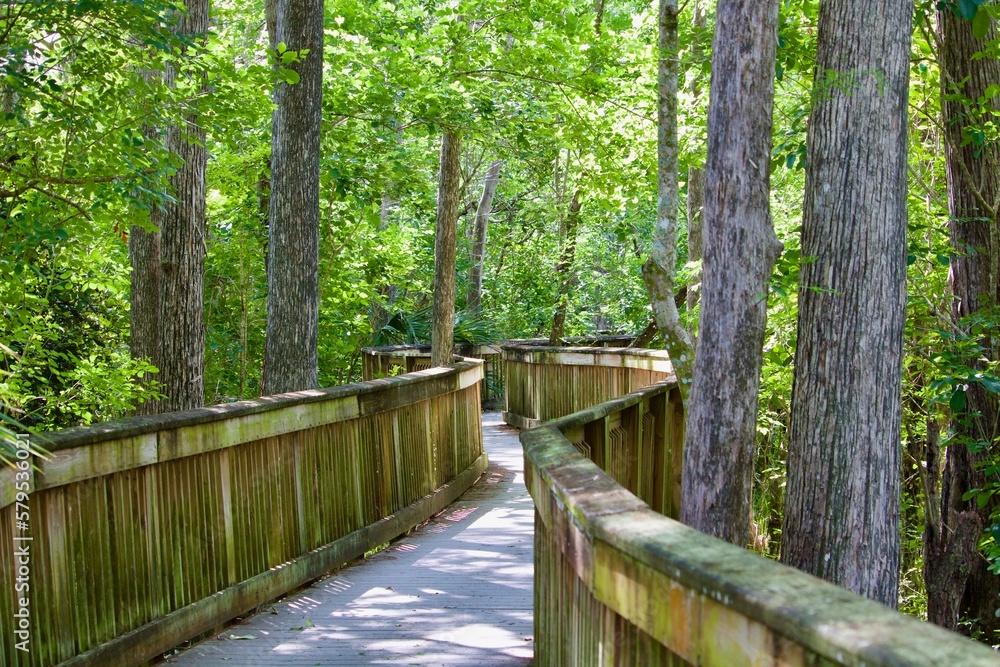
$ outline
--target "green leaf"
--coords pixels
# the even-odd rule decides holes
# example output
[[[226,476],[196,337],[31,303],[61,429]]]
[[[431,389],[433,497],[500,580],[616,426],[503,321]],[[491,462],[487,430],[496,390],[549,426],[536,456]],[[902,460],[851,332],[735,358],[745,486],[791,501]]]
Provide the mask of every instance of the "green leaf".
[[[974,488],[967,491],[962,495],[962,502],[966,502],[970,500],[979,493],[980,489]]]
[[[976,500],[977,506],[981,509],[985,507],[989,501],[992,495],[992,492],[984,492],[976,495]]]
[[[1000,85],[996,84],[989,85],[984,93],[983,97],[987,100],[991,99],[1000,93]]]
[[[279,54],[283,54],[287,49],[287,45],[283,42],[281,42],[277,45],[276,49]]]
[[[957,5],[958,14],[963,18],[972,22],[977,13],[979,6],[984,0],[958,0]]]
[[[989,30],[991,22],[991,17],[984,7],[979,7],[972,21],[972,31],[974,36],[977,40],[981,40],[985,38]]]
[[[962,390],[958,390],[953,393],[949,402],[949,406],[953,412],[960,412],[967,406],[967,398],[966,393]]]
[[[989,377],[983,377],[975,379],[988,391],[995,394],[1000,394],[1000,379]]]

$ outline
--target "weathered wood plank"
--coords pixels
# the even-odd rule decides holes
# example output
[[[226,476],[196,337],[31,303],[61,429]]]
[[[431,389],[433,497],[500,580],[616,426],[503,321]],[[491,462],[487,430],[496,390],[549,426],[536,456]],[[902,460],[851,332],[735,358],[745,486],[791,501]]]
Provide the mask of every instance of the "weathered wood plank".
[[[989,648],[901,614],[822,581],[696,531],[651,510],[578,452],[562,431],[578,434],[581,426],[589,439],[599,440],[617,426],[608,406],[624,411],[615,440],[639,438],[635,425],[642,402],[617,400],[521,434],[525,452],[526,484],[536,503],[536,583],[546,591],[536,597],[537,660],[540,667],[573,663],[596,636],[601,658],[609,664],[720,665],[783,665],[790,667],[810,665],[923,666],[954,664],[975,666],[1000,665],[1000,657]],[[683,440],[683,421],[678,394],[670,387],[643,391],[656,424],[659,470],[649,482],[662,481],[661,500],[671,512],[678,500],[680,448]],[[607,455],[631,457],[630,450],[619,443]]]

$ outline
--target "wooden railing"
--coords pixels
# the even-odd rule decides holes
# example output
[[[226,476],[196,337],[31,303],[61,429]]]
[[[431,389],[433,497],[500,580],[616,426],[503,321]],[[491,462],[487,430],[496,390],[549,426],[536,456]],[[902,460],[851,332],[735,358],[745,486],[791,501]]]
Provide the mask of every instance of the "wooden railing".
[[[430,367],[431,345],[413,344],[362,348],[362,380],[368,380],[394,376],[399,374],[422,370]],[[455,355],[484,360],[484,381],[481,387],[483,405],[493,409],[503,403],[505,387],[505,371],[500,345],[476,345],[459,343],[454,346]],[[626,346],[634,339],[629,336],[608,335],[604,336],[582,337],[567,339],[574,345],[617,348]],[[547,346],[547,339],[520,339],[505,341],[504,345],[517,345],[535,348]]]
[[[368,347],[362,348],[362,380],[369,380],[389,377],[430,368],[431,345],[399,345],[397,346]],[[503,377],[500,352],[499,347],[488,345],[455,345],[455,354],[467,358],[483,360],[484,377],[481,387],[481,400],[483,405],[488,407],[501,400],[503,395]]]
[[[697,531],[655,512],[676,513],[680,486],[680,448],[683,437],[680,397],[674,382],[667,381],[522,433],[526,484],[535,502],[535,665],[542,667],[574,665],[696,665],[710,667],[838,665],[881,667],[961,665],[971,667],[1000,665],[1000,657],[987,647],[855,595],[850,592]]]
[[[555,347],[517,343],[502,345],[506,408],[502,416],[507,423],[523,430],[621,396],[669,377],[673,371],[669,355],[663,351],[633,348]]]
[[[389,379],[56,432],[45,443],[52,457],[38,461],[26,488],[27,497],[17,497],[14,469],[0,470],[0,662],[1,666],[94,665],[138,665],[308,582],[386,542],[443,509],[475,481],[487,465],[481,438],[480,390],[482,363],[465,360],[447,367]],[[27,616],[27,633],[18,634],[19,614]],[[15,550],[28,546],[29,555],[15,557]],[[16,647],[27,638],[29,653]]]

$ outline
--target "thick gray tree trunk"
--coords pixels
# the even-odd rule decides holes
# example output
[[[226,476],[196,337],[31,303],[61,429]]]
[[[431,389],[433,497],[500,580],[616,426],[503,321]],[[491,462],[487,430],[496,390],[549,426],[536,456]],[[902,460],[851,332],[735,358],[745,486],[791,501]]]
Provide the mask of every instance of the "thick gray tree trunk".
[[[442,366],[452,363],[454,340],[454,319],[457,225],[460,196],[461,166],[461,136],[448,129],[443,136],[441,145],[435,245],[435,264],[431,366]]]
[[[758,391],[766,317],[767,287],[780,246],[772,228],[769,205],[769,176],[778,0],[720,0],[717,8],[709,107],[704,216],[705,245],[699,342],[688,409],[683,472],[681,520],[702,531],[745,547],[748,541]]]
[[[556,307],[548,342],[550,346],[561,345],[565,330],[565,321],[568,308],[569,294],[572,283],[572,268],[574,263],[581,204],[579,199],[580,193],[578,188],[574,193],[568,206],[563,226],[562,241],[563,245],[561,249],[559,261],[556,266],[556,274],[559,280],[559,284]]]
[[[322,0],[279,0],[277,15],[277,42],[286,44],[289,50],[310,49],[303,61],[291,66],[301,77],[295,85],[280,83],[275,93],[276,109],[273,114],[269,240],[267,271],[268,297],[263,383],[263,393],[267,395],[313,388],[318,385],[318,347],[319,161],[322,102],[322,60],[324,4]]]
[[[678,149],[677,130],[678,52],[677,19],[678,9],[676,0],[660,0],[658,43],[658,101],[657,224],[651,256],[641,269],[657,326],[663,338],[677,376],[682,396],[686,400],[690,392],[694,352],[690,336],[680,321],[675,299],[675,272],[677,256],[678,224]]]
[[[899,517],[902,342],[904,333],[906,262],[907,106],[912,0],[881,2],[878,21],[871,21],[871,4],[860,0],[829,0],[820,5],[817,64],[809,129],[801,255],[816,258],[800,268],[798,334],[793,387],[782,561],[891,606],[897,605],[900,549]]]
[[[492,209],[493,199],[498,186],[502,161],[497,160],[490,164],[485,179],[482,195],[478,204],[475,217],[471,255],[471,263],[469,280],[470,284],[466,305],[466,309],[471,312],[481,310],[482,292],[482,275],[485,253],[489,219]]]
[[[133,358],[149,358],[160,371],[156,378],[162,398],[139,405],[136,412],[143,414],[191,409],[204,405],[204,348],[205,344],[203,292],[205,242],[205,210],[207,154],[204,144],[205,137],[195,110],[185,115],[183,126],[171,126],[166,130],[165,147],[180,158],[181,165],[170,180],[173,198],[153,213],[151,220],[160,230],[151,233],[135,226],[130,241],[130,258],[133,268],[132,280],[131,347]],[[206,34],[209,28],[209,0],[187,0],[185,13],[177,16],[178,22],[172,29],[182,34]],[[172,86],[178,76],[175,63],[167,63],[165,82]]]
[[[950,276],[953,297],[952,312],[955,322],[996,305],[1000,252],[997,224],[1000,194],[1000,147],[991,141],[980,148],[971,143],[965,146],[965,133],[970,124],[970,109],[956,95],[975,101],[985,97],[988,86],[1000,83],[1000,59],[978,56],[997,35],[992,27],[982,41],[975,38],[971,23],[947,10],[938,13],[943,113],[950,217],[949,228],[953,253]],[[946,462],[939,494],[932,487],[926,514],[924,575],[928,594],[928,620],[951,629],[957,629],[958,617],[978,619],[968,630],[981,631],[990,639],[1000,627],[996,613],[1000,599],[1000,578],[988,571],[986,560],[978,554],[977,542],[997,505],[995,499],[980,508],[975,500],[963,501],[965,492],[986,486],[984,467],[990,455],[990,446],[973,451],[966,443],[983,442],[998,444],[998,400],[975,382],[966,391],[966,408],[955,415],[952,425],[957,440],[946,449]],[[986,353],[965,361],[971,367],[983,371],[986,365],[981,358],[997,359],[995,332],[979,341]],[[939,464],[936,456],[927,462],[929,470]]]

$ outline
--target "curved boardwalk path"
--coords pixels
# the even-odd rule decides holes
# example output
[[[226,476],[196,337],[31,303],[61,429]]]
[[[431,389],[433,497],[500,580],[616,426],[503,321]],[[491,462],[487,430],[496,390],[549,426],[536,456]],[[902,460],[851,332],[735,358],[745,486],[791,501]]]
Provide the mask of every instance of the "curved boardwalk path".
[[[489,454],[490,467],[480,480],[453,505],[380,553],[354,564],[168,660],[168,664],[188,667],[358,665],[498,665],[529,666],[532,657],[533,505],[524,485],[522,449],[515,430],[502,424],[499,413],[483,414],[484,447]]]

